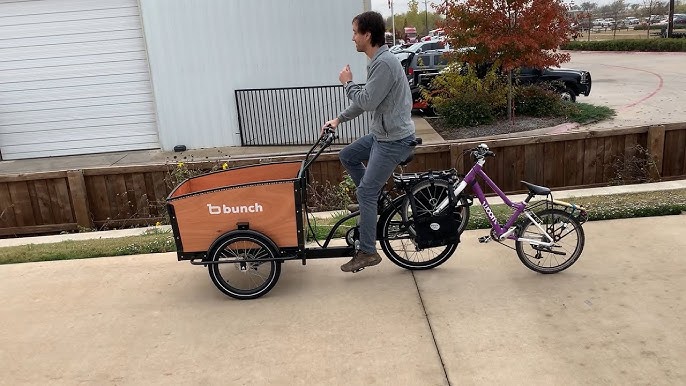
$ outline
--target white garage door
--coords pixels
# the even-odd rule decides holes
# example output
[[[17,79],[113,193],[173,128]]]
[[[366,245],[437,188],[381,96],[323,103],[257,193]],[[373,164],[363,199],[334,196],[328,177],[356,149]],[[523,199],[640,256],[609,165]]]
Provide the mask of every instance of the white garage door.
[[[0,151],[4,160],[129,150],[159,148],[150,77],[137,0],[0,0]]]

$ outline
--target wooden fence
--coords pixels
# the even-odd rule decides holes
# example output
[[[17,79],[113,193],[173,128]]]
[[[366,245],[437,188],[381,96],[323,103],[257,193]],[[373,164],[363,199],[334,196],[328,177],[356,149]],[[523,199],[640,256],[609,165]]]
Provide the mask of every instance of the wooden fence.
[[[173,173],[177,165],[149,165],[145,166],[128,166],[0,176],[0,237],[73,231],[83,228],[109,229],[154,224],[165,219],[164,202],[174,183]],[[486,143],[498,156],[487,160],[485,171],[506,192],[522,192],[520,179],[557,189],[569,189],[607,185],[617,175],[613,165],[618,161],[645,158],[645,154],[637,151],[637,145],[647,150],[655,162],[656,168],[651,172],[654,178],[675,179],[686,178],[686,123],[675,124],[508,139],[490,140]],[[409,172],[453,168],[466,173],[472,162],[464,151],[477,145],[481,141],[451,141],[444,144],[420,146],[416,149],[414,161],[405,169]],[[310,170],[313,180],[320,182],[329,181],[335,183],[342,180],[343,170],[336,152],[323,154]],[[302,159],[301,155],[235,160],[229,166]],[[210,163],[190,165],[197,169],[210,168]]]

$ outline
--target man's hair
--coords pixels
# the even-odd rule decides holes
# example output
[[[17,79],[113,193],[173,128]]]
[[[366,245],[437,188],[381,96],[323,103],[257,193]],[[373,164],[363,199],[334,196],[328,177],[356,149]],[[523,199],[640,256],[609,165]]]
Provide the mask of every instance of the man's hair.
[[[374,46],[380,46],[385,44],[385,23],[381,14],[374,11],[367,11],[354,17],[352,21],[357,23],[358,33],[364,34],[370,31],[371,35],[371,44]]]

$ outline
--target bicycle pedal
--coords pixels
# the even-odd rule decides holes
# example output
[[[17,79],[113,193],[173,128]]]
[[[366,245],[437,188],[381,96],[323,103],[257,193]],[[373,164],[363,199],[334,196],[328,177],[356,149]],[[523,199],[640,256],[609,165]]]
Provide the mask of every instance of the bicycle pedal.
[[[483,236],[478,238],[479,243],[487,243],[492,240],[490,235],[488,236]]]

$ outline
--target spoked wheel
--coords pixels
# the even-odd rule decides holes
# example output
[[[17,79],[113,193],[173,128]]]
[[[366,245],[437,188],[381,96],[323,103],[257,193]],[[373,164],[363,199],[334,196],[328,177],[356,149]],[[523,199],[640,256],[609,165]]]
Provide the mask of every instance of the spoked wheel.
[[[210,252],[210,261],[229,261],[236,260],[236,262],[230,263],[208,264],[210,278],[219,290],[225,294],[237,299],[252,299],[260,297],[270,291],[278,280],[281,268],[281,262],[276,261],[252,262],[240,262],[240,260],[271,259],[276,257],[277,253],[273,245],[267,238],[256,232],[250,231],[238,231],[226,235]]]
[[[409,199],[405,199],[402,206],[402,214],[405,221],[410,223],[414,220],[425,217],[430,217],[440,202],[449,198],[450,190],[454,188],[451,184],[443,180],[435,180],[433,181],[427,180],[418,183],[412,190],[415,202],[415,206],[417,213],[412,213],[412,207],[410,204]],[[468,224],[470,212],[465,198],[461,198],[458,212],[461,216],[462,220],[457,231],[460,235],[464,231]],[[414,230],[410,227],[410,231],[414,236]]]
[[[402,205],[397,209],[393,209],[392,213],[382,218],[382,234],[380,240],[381,247],[385,254],[392,262],[401,267],[412,270],[420,270],[434,268],[445,262],[453,254],[457,247],[457,243],[437,247],[421,249],[417,248],[414,239],[400,212]]]
[[[520,241],[516,241],[516,251],[523,264],[534,271],[545,274],[561,272],[576,262],[583,250],[585,242],[585,235],[580,223],[569,214],[561,210],[553,209],[548,209],[537,214],[546,233],[552,237],[555,244],[550,247],[536,245],[522,239],[526,239],[547,242],[548,239],[537,225],[529,220],[523,225],[520,235]]]

